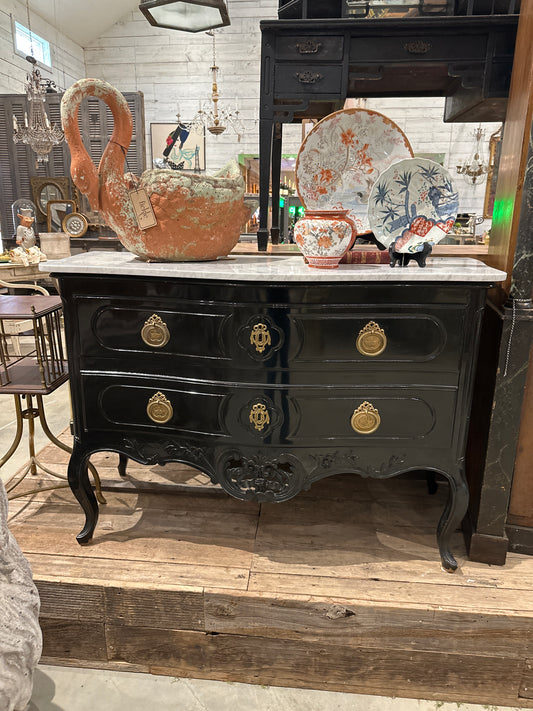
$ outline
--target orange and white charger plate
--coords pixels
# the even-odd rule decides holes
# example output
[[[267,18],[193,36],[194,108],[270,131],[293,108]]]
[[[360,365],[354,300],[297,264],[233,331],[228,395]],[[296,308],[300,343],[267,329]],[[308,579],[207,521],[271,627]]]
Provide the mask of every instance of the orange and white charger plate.
[[[379,112],[360,108],[351,108],[332,113],[316,124],[303,141],[298,154],[295,170],[296,188],[301,201],[306,209],[348,209],[348,215],[355,223],[359,234],[370,230],[367,216],[368,202],[371,188],[381,173],[397,161],[413,157],[413,150],[404,132],[391,120]]]

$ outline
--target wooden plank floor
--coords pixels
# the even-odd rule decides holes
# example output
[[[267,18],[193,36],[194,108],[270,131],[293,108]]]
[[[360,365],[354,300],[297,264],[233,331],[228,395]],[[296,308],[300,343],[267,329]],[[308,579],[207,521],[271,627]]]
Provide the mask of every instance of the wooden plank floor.
[[[74,538],[83,525],[83,513],[68,489],[36,494],[10,502],[10,527],[32,566],[42,601],[41,620],[44,636],[44,659],[49,662],[119,668],[180,676],[488,704],[533,707],[533,557],[511,554],[504,568],[469,562],[459,531],[452,542],[460,567],[453,576],[441,571],[434,531],[446,498],[446,484],[429,497],[424,479],[400,477],[383,482],[342,475],[321,482],[284,504],[257,504],[235,500],[207,485],[206,477],[185,466],[143,467],[130,462],[127,485],[119,481],[116,455],[102,453],[92,458],[105,482],[114,481],[114,491],[108,491],[92,544],[81,548]],[[53,470],[65,473],[69,455],[49,445],[39,456]],[[168,485],[161,493],[130,491],[149,482]],[[168,490],[177,483],[190,485],[186,492]],[[50,485],[49,477],[37,477],[39,486]]]

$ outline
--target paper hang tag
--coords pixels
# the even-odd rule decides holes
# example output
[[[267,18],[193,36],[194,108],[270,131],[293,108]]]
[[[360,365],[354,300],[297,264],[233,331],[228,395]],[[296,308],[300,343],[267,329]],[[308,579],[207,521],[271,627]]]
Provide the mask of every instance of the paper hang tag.
[[[143,187],[135,190],[130,191],[130,196],[138,225],[141,230],[147,229],[156,225],[157,221],[154,211],[147,193]]]

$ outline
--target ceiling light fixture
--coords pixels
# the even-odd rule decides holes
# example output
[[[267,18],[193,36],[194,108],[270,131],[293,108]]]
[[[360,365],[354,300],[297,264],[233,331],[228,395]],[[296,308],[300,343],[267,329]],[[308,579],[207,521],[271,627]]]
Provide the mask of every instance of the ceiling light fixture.
[[[226,4],[224,0],[142,0],[139,6],[140,11],[144,14],[150,24],[159,27],[190,32],[198,32],[229,25],[230,21]]]
[[[488,165],[484,157],[483,150],[483,142],[484,132],[480,125],[473,133],[474,142],[470,157],[461,164],[457,166],[457,173],[461,175],[469,183],[474,185],[478,183],[483,176],[488,172]]]
[[[19,127],[15,115],[13,115],[13,139],[16,144],[20,143],[27,144],[37,154],[37,163],[48,162],[48,155],[54,146],[60,144],[64,139],[63,130],[56,124],[51,124],[46,113],[45,103],[46,89],[41,79],[41,75],[36,66],[37,62],[33,55],[33,37],[31,29],[29,5],[29,0],[26,3],[31,56],[25,57],[32,66],[32,71],[27,76],[26,96],[29,109],[29,121],[25,111],[25,127]]]
[[[239,111],[235,108],[229,108],[225,106],[219,106],[220,94],[219,96],[217,77],[219,69],[216,62],[216,52],[215,31],[210,31],[206,33],[212,37],[213,47],[213,63],[210,68],[212,75],[212,89],[210,98],[199,110],[190,125],[195,128],[205,127],[212,135],[219,135],[225,131],[227,126],[237,135],[239,143],[244,130],[244,126],[239,115]]]

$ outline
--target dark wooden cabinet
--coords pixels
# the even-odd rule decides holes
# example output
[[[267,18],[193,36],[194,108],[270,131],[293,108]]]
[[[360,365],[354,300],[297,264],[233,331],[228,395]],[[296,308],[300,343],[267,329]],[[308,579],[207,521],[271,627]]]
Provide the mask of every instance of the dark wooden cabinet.
[[[446,96],[445,121],[504,121],[513,61],[518,15],[466,16],[425,16],[399,19],[323,20],[312,19],[261,21],[262,41],[260,106],[260,223],[258,233],[258,246],[261,251],[266,250],[269,232],[267,228],[270,176],[272,166],[272,205],[279,204],[279,176],[283,124],[310,118],[320,118],[342,108],[347,97]],[[273,210],[271,235],[274,244],[279,238],[278,210]]]
[[[449,482],[449,501],[436,532],[444,567],[451,571],[457,566],[449,548],[450,537],[466,511],[468,498],[463,463],[478,337],[486,283],[312,282],[251,282],[65,273],[57,272],[63,299],[74,415],[75,445],[69,468],[69,484],[86,512],[86,523],[77,540],[88,543],[96,525],[98,507],[87,478],[87,460],[92,452],[111,449],[146,465],[178,460],[201,470],[236,498],[283,502],[321,478],[342,472],[382,478],[421,469],[442,474]]]

